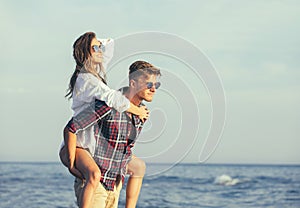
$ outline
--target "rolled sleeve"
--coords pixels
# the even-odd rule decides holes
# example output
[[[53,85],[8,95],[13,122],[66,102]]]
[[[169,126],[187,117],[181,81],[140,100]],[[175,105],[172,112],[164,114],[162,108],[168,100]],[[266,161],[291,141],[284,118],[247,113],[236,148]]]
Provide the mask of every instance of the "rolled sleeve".
[[[107,69],[109,63],[113,57],[114,49],[114,40],[112,39],[100,39],[100,40],[105,47],[105,52],[103,54],[103,60],[102,64],[105,69]]]

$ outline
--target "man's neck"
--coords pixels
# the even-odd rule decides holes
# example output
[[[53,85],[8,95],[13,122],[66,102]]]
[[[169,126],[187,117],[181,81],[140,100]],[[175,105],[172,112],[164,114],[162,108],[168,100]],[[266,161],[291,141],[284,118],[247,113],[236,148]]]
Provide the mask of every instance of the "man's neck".
[[[130,87],[124,94],[129,100],[130,102],[137,106],[139,106],[142,100],[140,100],[136,94],[130,90]]]

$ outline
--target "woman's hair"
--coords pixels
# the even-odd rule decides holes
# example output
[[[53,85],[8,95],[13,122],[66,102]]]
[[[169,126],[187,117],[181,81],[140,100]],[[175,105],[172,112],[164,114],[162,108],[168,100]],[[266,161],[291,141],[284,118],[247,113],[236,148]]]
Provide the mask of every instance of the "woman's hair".
[[[99,66],[93,66],[92,61],[92,55],[90,51],[91,47],[91,43],[94,38],[96,38],[96,34],[92,32],[87,32],[82,35],[74,42],[73,47],[73,56],[75,60],[76,64],[75,71],[74,71],[70,80],[69,85],[68,91],[65,97],[72,98],[73,94],[73,92],[76,80],[80,72],[85,73],[90,73],[100,79],[106,84],[104,69],[101,63]],[[104,78],[102,78],[99,74],[100,70],[104,74]]]

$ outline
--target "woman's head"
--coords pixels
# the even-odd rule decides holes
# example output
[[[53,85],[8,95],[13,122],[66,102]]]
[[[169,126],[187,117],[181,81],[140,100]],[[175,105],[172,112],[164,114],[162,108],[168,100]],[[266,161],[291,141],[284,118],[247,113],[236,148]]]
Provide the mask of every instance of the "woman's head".
[[[81,71],[82,72],[88,72],[93,74],[97,76],[101,69],[100,69],[102,61],[102,52],[103,47],[102,43],[98,40],[97,39],[95,33],[91,32],[86,32],[86,33],[82,35],[74,42],[73,47],[73,56],[76,62],[76,69]]]
[[[99,76],[100,71],[102,71],[105,77],[105,75],[104,70],[101,63],[102,63],[102,44],[101,42],[97,40],[96,35],[94,32],[87,32],[82,35],[74,42],[73,47],[73,56],[75,60],[76,64],[76,67],[69,84],[69,90],[66,96],[72,97],[72,94],[76,80],[78,76],[79,72],[83,72],[90,73],[99,78],[105,83],[106,83],[105,79]]]
[[[75,68],[79,69],[83,67],[85,62],[90,58],[92,54],[91,51],[92,47],[91,49],[92,42],[95,38],[96,40],[96,34],[92,32],[87,32],[82,35],[74,42],[73,47],[73,56],[77,65],[77,67]]]

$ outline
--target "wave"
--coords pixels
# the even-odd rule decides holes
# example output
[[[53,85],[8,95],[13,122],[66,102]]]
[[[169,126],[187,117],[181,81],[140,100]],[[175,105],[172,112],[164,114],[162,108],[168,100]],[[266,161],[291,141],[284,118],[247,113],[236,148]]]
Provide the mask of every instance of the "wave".
[[[260,185],[275,184],[273,183],[280,184],[289,184],[293,182],[292,179],[283,177],[279,177],[273,176],[275,177],[269,176],[265,176],[263,175],[257,176],[250,178],[246,178],[242,176],[240,177],[232,177],[228,175],[224,174],[221,175],[216,177],[214,181],[214,184],[228,186],[234,186],[243,183],[243,184],[247,183],[249,185]]]
[[[189,183],[196,184],[208,184],[212,182],[213,180],[214,179],[202,178],[192,178],[188,177],[170,176],[159,176],[159,177],[152,178],[154,177],[145,178],[144,181],[148,183],[153,183],[157,182],[160,183],[164,182],[173,183],[181,183],[191,184]]]
[[[236,185],[242,182],[241,180],[237,178],[233,178],[228,175],[224,174],[215,178],[214,183],[219,185],[232,186]]]
[[[166,175],[162,175],[154,177],[145,177],[144,180],[145,184],[159,184],[166,183],[171,184],[175,186],[180,186],[180,184],[186,184],[191,185],[192,183],[194,188],[197,185],[206,185],[211,184],[225,186],[237,186],[238,184],[239,189],[245,189],[253,187],[257,187],[266,186],[269,184],[289,184],[293,182],[293,180],[289,178],[276,176],[270,177],[272,176],[259,175],[250,177],[239,175],[231,176],[227,174],[223,174],[213,177],[189,177],[182,175],[183,176]]]
[[[292,183],[292,179],[290,178],[283,177],[273,176],[258,176],[254,178],[256,180],[254,181],[260,182],[262,181],[266,183],[272,183],[276,182],[277,183],[288,184]]]

